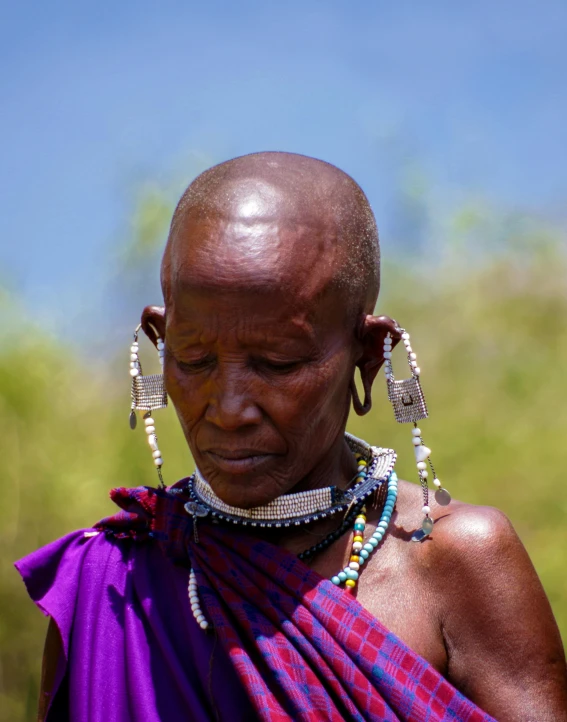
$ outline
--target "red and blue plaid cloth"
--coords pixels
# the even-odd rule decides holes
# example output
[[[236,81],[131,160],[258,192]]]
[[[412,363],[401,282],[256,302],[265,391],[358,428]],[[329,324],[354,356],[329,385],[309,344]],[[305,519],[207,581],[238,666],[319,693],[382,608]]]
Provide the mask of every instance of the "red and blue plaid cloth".
[[[189,563],[196,570],[202,609],[212,624],[261,720],[313,722],[323,720],[368,720],[420,722],[487,722],[493,719],[468,700],[423,659],[412,651],[365,610],[354,598],[314,572],[294,556],[274,545],[245,536],[235,529],[198,519],[199,543],[195,543],[191,520],[182,506],[189,499],[183,492],[184,481],[166,490],[147,488],[113,490],[112,499],[124,510],[99,522],[97,528],[119,537],[130,537],[140,541],[154,539],[174,561]]]

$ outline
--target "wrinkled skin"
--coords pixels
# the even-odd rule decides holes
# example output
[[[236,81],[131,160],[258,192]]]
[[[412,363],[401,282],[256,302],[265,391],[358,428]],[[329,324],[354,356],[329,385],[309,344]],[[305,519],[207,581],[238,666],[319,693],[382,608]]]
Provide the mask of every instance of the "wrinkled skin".
[[[347,289],[339,292],[334,280],[345,255],[333,197],[304,207],[292,185],[249,182],[251,174],[243,161],[243,181],[220,190],[204,207],[189,208],[168,247],[162,275],[166,308],[146,307],[142,319],[144,329],[155,342],[156,333],[166,340],[165,379],[195,461],[218,495],[227,503],[245,508],[266,503],[284,493],[334,484],[346,486],[355,471],[354,461],[342,436],[351,404],[354,370],[358,367],[367,394],[383,361],[381,350],[386,332],[399,336],[392,319],[372,316],[373,298],[352,299]],[[420,545],[409,540],[420,518],[421,492],[416,485],[401,482],[398,502],[389,533],[379,551],[368,560],[357,586],[357,598],[369,611],[446,676],[463,693],[500,721],[567,722],[567,675],[561,641],[545,594],[521,543],[504,515],[496,510],[453,502],[447,509],[431,505],[436,522],[433,536]],[[296,554],[330,531],[337,522],[323,520],[306,529],[286,529],[265,536]],[[328,578],[348,561],[350,539],[345,536],[313,560],[312,567]],[[267,154],[285,178],[286,168],[298,157]],[[329,170],[313,162],[312,181]],[[369,528],[377,523],[380,509],[369,510]]]
[[[277,286],[264,287],[264,270],[272,261],[261,256],[256,264],[246,264],[237,249],[223,269],[239,269],[210,276],[209,255],[215,251],[197,244],[189,252],[188,275],[177,285],[165,318],[154,309],[146,316],[165,334],[167,351],[164,371],[168,392],[174,404],[196,463],[216,492],[227,503],[245,508],[267,503],[281,494],[335,483],[343,485],[357,472],[353,457],[342,438],[350,405],[354,366],[363,358],[363,344],[349,323],[343,299],[327,290],[325,274],[310,290],[305,282],[303,262],[306,255],[310,267],[316,262],[316,252],[301,243],[301,233],[288,233],[286,240],[290,248],[301,246],[303,251],[289,256],[287,273],[281,277]],[[213,234],[214,243],[235,249],[240,241],[238,224],[219,223],[206,231]],[[373,333],[368,335],[369,344],[381,346],[387,330],[397,335],[393,321],[372,319]],[[187,232],[193,237],[201,237],[202,230],[197,223],[188,223]]]

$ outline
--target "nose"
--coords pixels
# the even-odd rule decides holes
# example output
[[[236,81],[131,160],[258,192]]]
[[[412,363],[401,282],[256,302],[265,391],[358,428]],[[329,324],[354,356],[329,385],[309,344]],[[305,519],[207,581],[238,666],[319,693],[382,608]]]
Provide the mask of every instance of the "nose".
[[[205,416],[207,420],[225,431],[234,431],[247,426],[259,425],[262,420],[262,412],[253,398],[250,378],[246,379],[247,373],[237,366],[219,364],[211,389],[211,393]]]

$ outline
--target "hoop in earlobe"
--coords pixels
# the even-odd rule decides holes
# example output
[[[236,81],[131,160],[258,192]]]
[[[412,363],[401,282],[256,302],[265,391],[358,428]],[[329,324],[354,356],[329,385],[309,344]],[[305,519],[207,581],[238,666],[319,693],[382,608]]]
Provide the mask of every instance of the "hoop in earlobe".
[[[362,380],[365,394],[364,403],[361,402],[355,380],[353,375],[350,385],[351,394],[352,394],[353,407],[357,415],[362,416],[366,415],[372,409],[371,385],[363,377]]]

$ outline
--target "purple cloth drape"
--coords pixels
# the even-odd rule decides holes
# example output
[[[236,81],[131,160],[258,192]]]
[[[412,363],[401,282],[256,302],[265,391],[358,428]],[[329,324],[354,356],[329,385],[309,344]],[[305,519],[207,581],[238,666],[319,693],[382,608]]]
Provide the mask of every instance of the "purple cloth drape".
[[[67,673],[68,719],[74,722],[167,722],[223,720],[246,721],[258,718],[227,656],[215,636],[203,633],[192,616],[187,598],[187,569],[175,564],[163,554],[156,544],[140,544],[128,539],[114,540],[102,534],[89,538],[78,530],[42,548],[16,563],[31,597],[43,612],[54,619],[60,631],[65,655],[58,667],[59,682]],[[50,721],[61,722],[66,700],[58,700],[56,718],[48,717]]]
[[[182,482],[168,490],[145,488],[113,490],[112,498],[123,510],[96,525],[97,534],[75,532],[35,552],[16,563],[34,602],[57,622],[64,648],[58,669],[58,683],[65,683],[48,720],[79,722],[171,722],[212,720],[282,722],[354,721],[377,720],[384,722],[493,722],[492,718],[464,697],[430,665],[400,641],[354,599],[281,548],[200,519],[198,544],[183,505],[187,499]],[[188,565],[196,571],[204,611],[213,624],[213,633],[204,633],[193,619],[187,595]]]

